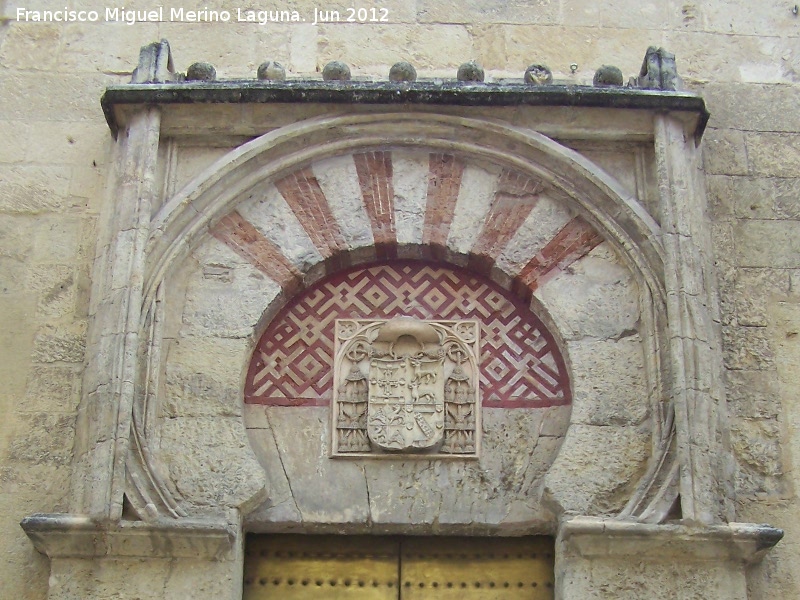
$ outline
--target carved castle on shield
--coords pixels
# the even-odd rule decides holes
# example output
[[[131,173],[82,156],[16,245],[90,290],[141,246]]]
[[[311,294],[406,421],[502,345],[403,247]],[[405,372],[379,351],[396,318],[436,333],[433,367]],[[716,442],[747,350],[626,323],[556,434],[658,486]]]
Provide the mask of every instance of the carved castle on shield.
[[[477,456],[480,442],[480,404],[478,380],[479,338],[480,327],[477,321],[426,321],[405,317],[388,320],[337,320],[335,337],[332,456],[367,456],[415,455],[428,458],[435,456]]]

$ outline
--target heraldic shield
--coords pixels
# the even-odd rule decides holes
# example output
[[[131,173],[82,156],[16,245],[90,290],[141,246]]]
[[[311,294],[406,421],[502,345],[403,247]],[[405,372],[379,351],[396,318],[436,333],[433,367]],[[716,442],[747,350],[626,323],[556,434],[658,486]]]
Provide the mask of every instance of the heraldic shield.
[[[386,451],[396,451],[432,448],[442,443],[444,429],[444,359],[441,350],[435,358],[428,356],[422,351],[412,355],[405,355],[395,358],[371,358],[369,370],[368,422],[368,436],[373,443]]]
[[[332,452],[334,456],[418,454],[428,456],[477,456],[480,427],[477,368],[479,324],[475,321],[423,321],[407,317],[388,320],[336,320],[335,380],[332,419]]]

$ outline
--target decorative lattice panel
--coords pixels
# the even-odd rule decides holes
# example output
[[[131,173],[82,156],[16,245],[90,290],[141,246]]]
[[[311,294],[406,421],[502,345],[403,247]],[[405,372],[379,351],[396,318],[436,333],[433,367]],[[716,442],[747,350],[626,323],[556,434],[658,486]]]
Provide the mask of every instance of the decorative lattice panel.
[[[491,282],[463,271],[415,262],[394,262],[335,275],[316,284],[301,294],[273,320],[259,341],[250,366],[245,387],[245,402],[255,404],[288,405],[328,405],[332,397],[335,320],[408,316],[424,319],[475,319],[481,323],[482,354],[480,364],[481,396],[486,407],[539,407],[569,404],[570,394],[565,364],[552,335],[530,310]]]

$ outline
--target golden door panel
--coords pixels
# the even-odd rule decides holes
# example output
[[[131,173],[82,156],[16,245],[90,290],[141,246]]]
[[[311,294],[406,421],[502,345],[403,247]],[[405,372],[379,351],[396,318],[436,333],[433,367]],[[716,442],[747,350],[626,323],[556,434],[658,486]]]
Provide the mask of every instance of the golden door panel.
[[[249,535],[247,539],[244,572],[244,600],[280,599],[287,600],[310,600],[346,598],[356,600],[398,600],[398,556],[396,540],[389,538],[346,536]]]
[[[473,599],[494,600],[549,600],[553,598],[554,567],[552,538],[540,537],[519,538],[403,538],[401,545],[401,599],[406,600],[420,600],[430,598],[468,600]]]
[[[467,600],[480,598],[486,600],[551,600],[553,596],[553,539],[544,537],[506,538],[479,538],[335,536],[250,535],[247,539],[244,582],[244,600],[278,599],[298,600],[351,598],[355,600],[419,600],[431,598]]]

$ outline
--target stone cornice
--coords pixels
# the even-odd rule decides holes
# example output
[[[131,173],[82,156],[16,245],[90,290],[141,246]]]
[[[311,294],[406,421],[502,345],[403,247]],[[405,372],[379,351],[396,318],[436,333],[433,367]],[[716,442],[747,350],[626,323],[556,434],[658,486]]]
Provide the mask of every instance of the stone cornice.
[[[687,112],[696,115],[694,134],[698,143],[710,116],[702,96],[689,92],[654,90],[632,88],[567,85],[532,86],[519,83],[468,83],[452,81],[425,81],[410,83],[347,81],[332,82],[307,80],[277,82],[244,80],[201,82],[196,81],[153,84],[125,84],[108,87],[102,97],[101,104],[109,126],[115,137],[120,125],[115,107],[127,105],[224,104],[312,103],[327,104],[477,106],[540,106],[590,108],[632,109],[666,112]]]

